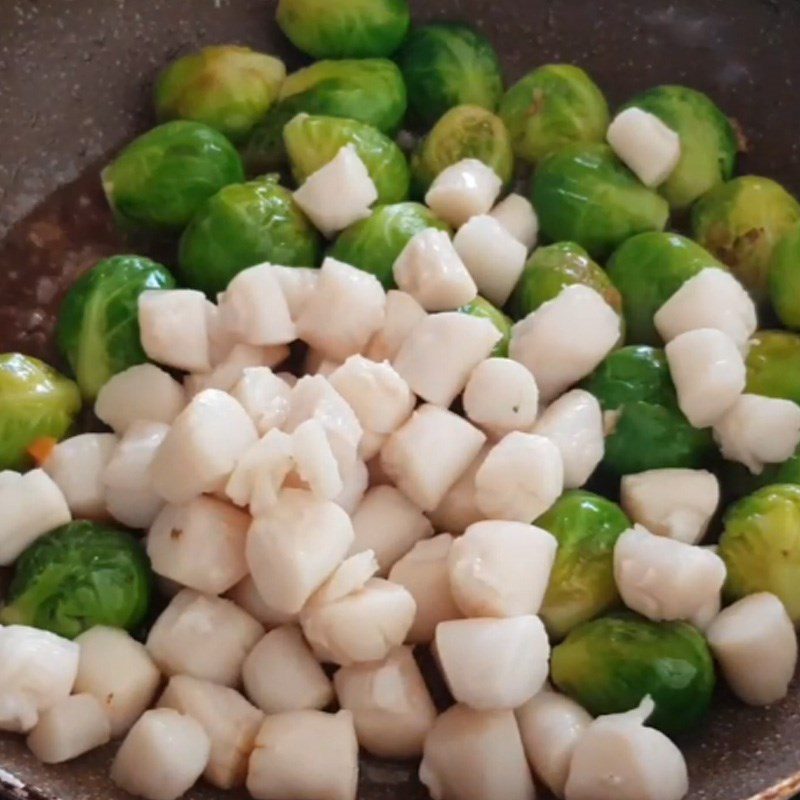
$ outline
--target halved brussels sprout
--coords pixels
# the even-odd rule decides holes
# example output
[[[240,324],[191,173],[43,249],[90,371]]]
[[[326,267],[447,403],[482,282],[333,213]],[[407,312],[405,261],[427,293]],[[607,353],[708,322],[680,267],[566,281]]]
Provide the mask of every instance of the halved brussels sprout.
[[[389,56],[399,47],[406,35],[410,22],[410,13],[406,0],[279,0],[276,18],[281,29],[296,47],[314,58],[360,58]]]
[[[535,521],[536,525],[550,532],[558,542],[558,548],[546,595],[539,613],[551,637],[561,639],[576,626],[606,612],[619,603],[619,596],[614,578],[613,553],[617,538],[632,525],[620,506],[607,499],[587,491],[573,490],[565,492],[547,512]]]
[[[652,88],[631,99],[623,108],[637,107],[655,115],[679,135],[681,143],[681,156],[677,166],[659,190],[674,210],[684,210],[703,194],[732,176],[739,147],[736,134],[728,118],[706,95],[683,86],[666,85]]]
[[[541,230],[549,239],[557,241],[573,241],[584,247],[592,257],[601,259],[633,235],[646,231],[661,231],[667,223],[669,212],[666,201],[657,194],[643,186],[616,157],[606,144],[581,144],[567,146],[545,158],[537,169],[532,182],[531,199],[538,215]]]
[[[491,110],[496,109],[503,92],[502,71],[498,57],[489,41],[468,25],[453,23],[433,23],[412,30],[397,56],[408,90],[409,108],[416,121],[423,125],[430,125],[452,107],[465,104],[475,105]]]
[[[0,354],[0,470],[21,470],[30,465],[31,460],[27,449],[39,439],[50,438],[60,440],[71,428],[81,407],[80,393],[76,384],[40,360],[17,353]]]
[[[800,331],[800,224],[796,224],[775,244],[768,269],[769,277],[769,292],[772,305],[780,321],[789,328]]]
[[[155,87],[156,112],[160,120],[184,119],[201,122],[219,131],[236,143],[244,140],[256,124],[264,117],[276,98],[286,74],[285,66],[279,59],[241,46],[227,45],[208,47],[175,60],[160,74]]]
[[[84,398],[92,401],[101,388],[113,375],[146,361],[147,357],[141,345],[138,318],[138,297],[145,290],[174,288],[174,278],[165,267],[145,257],[132,255],[112,256],[99,262],[94,268],[80,277],[69,290],[60,308],[56,335],[59,348],[69,364]]]
[[[747,379],[746,392],[755,394],[791,400],[800,405],[800,335],[784,331],[758,331],[751,339],[746,361],[747,371]]]
[[[713,660],[705,639],[699,631],[686,622],[654,622],[630,613],[620,613],[587,622],[573,630],[563,643],[554,648],[551,661],[552,679],[557,688],[573,698],[594,715],[617,713],[635,708],[647,694],[655,701],[655,711],[648,724],[670,734],[693,729],[708,711],[715,683]]]
[[[383,204],[399,202],[407,199],[410,181],[409,167],[404,154],[394,142],[374,127],[357,121],[333,117],[298,114],[284,128],[283,136],[293,175],[298,184],[302,184],[306,178],[333,159],[342,147],[352,144],[367,168],[378,192],[378,202]]]
[[[565,64],[552,64],[542,66],[529,73],[507,91],[500,104],[499,113],[510,133],[515,155],[531,163],[535,163],[564,146],[572,143],[604,141],[609,122],[609,109],[603,93],[584,70],[576,66]]]
[[[235,148],[224,135],[209,126],[196,122],[178,120],[160,125],[131,142],[100,174],[107,199],[119,222],[125,226],[168,232],[180,231],[205,201],[226,185],[240,181],[244,178],[242,162]]]
[[[483,297],[477,296],[474,300],[458,310],[462,312],[491,321],[502,335],[502,339],[496,344],[491,354],[492,357],[507,357],[513,321],[499,309]]]
[[[250,182],[228,186],[209,200],[192,220],[180,239],[179,260],[180,273],[187,285],[212,295],[225,289],[232,278],[243,269],[266,261],[287,266],[315,266],[319,263],[321,244],[319,235],[296,204],[290,191],[279,185],[275,176],[267,176]]]

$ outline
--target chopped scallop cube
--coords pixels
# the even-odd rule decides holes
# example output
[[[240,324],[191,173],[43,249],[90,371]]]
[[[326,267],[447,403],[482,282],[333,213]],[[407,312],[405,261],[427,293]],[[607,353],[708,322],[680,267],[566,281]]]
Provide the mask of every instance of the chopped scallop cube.
[[[255,516],[265,513],[275,503],[286,478],[294,467],[292,437],[277,428],[270,430],[258,441],[241,455],[225,487],[225,493],[237,506],[250,506],[251,513]]]
[[[460,534],[473,523],[486,519],[486,515],[479,508],[476,501],[476,493],[475,476],[492,448],[492,444],[486,444],[458,479],[450,488],[435,509],[427,514],[436,531]]]
[[[365,431],[359,447],[359,456],[367,462],[373,459],[377,456],[388,438],[388,434],[379,434],[369,431]]]
[[[393,359],[403,342],[417,323],[426,316],[426,311],[410,294],[397,290],[391,290],[386,294],[385,315],[383,326],[375,333],[364,352],[365,356],[371,360],[379,362]]]
[[[223,360],[218,363],[211,372],[189,375],[184,380],[184,387],[190,400],[204,389],[216,389],[230,393],[248,369],[263,367],[273,367],[284,361],[289,355],[289,349],[286,345],[260,346],[237,343],[229,351]]]
[[[343,483],[342,491],[334,500],[348,515],[352,516],[363,498],[369,486],[369,475],[367,466],[363,460],[357,459],[350,466],[340,470]]]
[[[301,314],[316,287],[319,276],[319,270],[315,268],[273,265],[260,265],[267,266],[278,282],[288,305],[291,319],[296,320]]]
[[[251,417],[260,435],[264,434],[273,428],[282,426],[288,416],[291,387],[268,367],[251,367],[245,369],[239,381],[231,390],[231,395],[238,401]]]
[[[524,245],[527,251],[532,250],[536,243],[539,227],[538,218],[529,200],[521,195],[512,193],[494,207],[489,215],[495,219],[513,236]]]
[[[491,210],[502,188],[502,181],[491,168],[477,159],[466,158],[444,169],[434,180],[425,197],[425,202],[436,215],[455,228],[459,228],[471,218],[477,215],[486,214]]]
[[[226,596],[269,630],[282,625],[295,622],[297,618],[297,614],[287,614],[272,608],[265,603],[259,592],[251,575],[248,575],[228,592]]]
[[[308,605],[319,606],[326,603],[331,603],[341,599],[363,588],[371,578],[377,574],[379,567],[373,551],[369,550],[348,557],[340,564],[330,577],[310,598]]]
[[[659,117],[640,108],[631,107],[621,111],[612,121],[607,130],[607,140],[616,154],[637,176],[645,186],[656,187],[665,182],[673,172],[681,156],[681,143],[679,135],[662,121]]]
[[[292,452],[298,475],[308,486],[314,496],[321,500],[334,500],[343,492],[344,486],[338,464],[323,426],[317,419],[309,419],[299,425],[292,434]]]

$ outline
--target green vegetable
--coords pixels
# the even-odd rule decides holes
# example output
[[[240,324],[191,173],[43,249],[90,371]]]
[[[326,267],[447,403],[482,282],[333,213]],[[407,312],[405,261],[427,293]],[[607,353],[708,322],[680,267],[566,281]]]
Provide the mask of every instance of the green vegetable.
[[[279,0],[277,12],[277,21],[279,26],[296,47],[316,59],[333,58],[361,58],[389,56],[399,47],[406,35],[410,22],[410,14],[406,0]]]
[[[750,341],[750,347],[746,358],[747,374],[746,392],[761,395],[792,400],[800,405],[800,335],[783,331],[757,331]]]
[[[213,197],[203,206],[186,229],[180,241],[179,258],[180,273],[187,285],[212,295],[225,289],[232,278],[243,269],[266,261],[287,266],[316,266],[320,257],[320,237],[294,201],[290,191],[279,185],[273,175],[249,182],[228,186]]]
[[[40,360],[17,353],[0,354],[0,470],[22,470],[31,464],[27,450],[37,439],[48,438],[60,440],[72,426],[81,407],[80,393],[76,384]]]
[[[174,288],[176,282],[166,268],[145,257],[132,255],[112,256],[99,262],[94,268],[80,277],[69,290],[61,306],[56,333],[58,347],[69,364],[85,399],[93,400],[103,385],[115,374],[148,360],[141,345],[138,318],[138,297],[145,290]]]
[[[629,342],[657,345],[660,339],[653,322],[654,315],[659,309],[687,280],[708,267],[725,268],[714,256],[694,242],[678,234],[650,232],[635,236],[623,243],[612,255],[607,264],[608,275],[621,294]]]
[[[545,514],[535,521],[536,525],[550,532],[558,540],[558,548],[549,586],[541,609],[539,613],[551,637],[561,639],[576,626],[610,610],[620,601],[614,578],[613,553],[617,538],[631,526],[631,522],[617,504],[600,496],[586,491],[573,490],[565,492]]]
[[[109,203],[120,223],[127,226],[165,232],[177,232],[183,228],[202,204],[224,186],[243,180],[244,174],[241,159],[232,144],[217,130],[197,122],[178,120],[161,125],[135,139],[103,171],[101,175],[104,190]]]
[[[241,151],[247,175],[253,177],[280,170],[284,167],[287,157],[283,136],[285,127],[295,115],[292,110],[274,106],[262,121],[254,128]]]
[[[450,110],[441,117],[430,132],[419,144],[412,157],[411,166],[414,192],[415,196],[422,198],[433,181],[444,169],[466,158],[474,158],[490,166],[506,185],[510,184],[513,176],[514,158],[508,133],[502,121],[490,111],[474,105],[461,105]]]
[[[44,629],[71,639],[95,625],[104,625],[132,630],[143,622],[149,609],[152,590],[152,573],[147,556],[140,542],[128,533],[106,525],[85,521],[74,521],[43,536],[22,553],[16,563],[5,606],[0,611],[0,620],[4,624],[22,624]]]
[[[793,226],[775,245],[768,268],[770,298],[774,309],[781,322],[789,328],[800,331],[800,223]]]
[[[208,47],[175,60],[161,73],[155,87],[155,102],[157,114],[160,120],[185,119],[203,123],[219,131],[235,142],[243,141],[255,125],[264,117],[275,100],[286,73],[283,62],[271,56],[256,52],[247,47],[228,45]]]
[[[773,593],[782,601],[795,624],[800,623],[800,486],[791,484],[778,484],[767,486],[744,498],[729,509],[725,516],[723,533],[720,539],[718,553],[728,567],[724,593],[727,600],[733,601],[750,594],[764,591]]]
[[[729,120],[715,104],[704,94],[682,86],[659,86],[646,91],[629,101],[623,108],[635,106],[651,113],[660,118],[666,125],[679,134],[681,143],[681,157],[675,169],[659,190],[674,210],[684,210],[703,194],[732,176],[735,166],[738,147],[737,137]]]
[[[332,160],[343,146],[352,144],[368,169],[379,195],[378,203],[392,203],[407,199],[410,180],[409,168],[404,154],[394,142],[372,126],[353,120],[331,117],[298,114],[284,129],[283,136],[294,178],[301,185],[306,178]]]
[[[652,230],[660,231],[665,227],[669,214],[667,203],[656,193],[644,187],[605,144],[574,144],[565,147],[542,160],[532,180],[531,200],[537,211],[542,232],[553,241],[573,241],[585,248],[592,257],[601,259],[634,234]]]
[[[513,322],[508,316],[483,297],[477,296],[474,300],[458,310],[473,316],[487,319],[493,323],[503,337],[495,346],[491,354],[492,357],[507,357]]]
[[[412,30],[397,57],[408,90],[410,110],[416,121],[423,125],[430,125],[452,107],[465,104],[478,106],[491,110],[496,109],[503,92],[502,71],[498,57],[489,41],[469,26],[456,23],[432,23]]]
[[[411,239],[417,234],[428,228],[435,228],[449,232],[449,227],[423,205],[409,202],[376,207],[370,217],[356,223],[343,231],[332,246],[329,253],[332,257],[375,275],[387,289],[394,287],[393,268],[394,262]]]
[[[533,164],[568,144],[604,141],[609,122],[609,110],[603,93],[584,70],[576,66],[564,64],[551,64],[542,66],[529,73],[507,91],[500,105],[499,113],[509,130],[516,155]]]
[[[708,646],[702,634],[689,624],[682,622],[654,622],[630,613],[612,615],[588,622],[574,629],[563,643],[554,648],[551,661],[552,679],[557,688],[572,697],[594,715],[624,712],[637,706],[647,694],[655,701],[655,711],[648,724],[670,734],[693,729],[708,711],[715,682],[714,666]]]
[[[738,499],[763,487],[772,484],[795,484],[800,485],[800,453],[798,452],[782,463],[766,465],[760,474],[754,475],[744,466],[735,462],[725,461],[722,464],[720,477],[727,499]]]

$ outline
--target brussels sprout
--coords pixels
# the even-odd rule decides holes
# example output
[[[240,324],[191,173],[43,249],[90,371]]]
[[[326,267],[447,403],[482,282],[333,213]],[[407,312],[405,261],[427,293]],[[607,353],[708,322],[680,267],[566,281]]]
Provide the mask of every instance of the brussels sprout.
[[[409,168],[404,154],[394,142],[372,126],[353,120],[331,117],[299,114],[284,128],[283,137],[294,177],[298,184],[302,184],[308,176],[332,160],[343,146],[352,144],[367,167],[378,192],[378,202],[383,204],[399,202],[407,198],[410,180]]]
[[[474,158],[490,166],[506,185],[510,184],[513,176],[514,158],[508,133],[502,121],[490,111],[474,105],[461,105],[446,112],[429,133],[419,144],[412,157],[411,165],[414,193],[418,197],[422,197],[438,174],[448,167],[466,158]]]
[[[118,220],[124,225],[157,231],[172,232],[180,231],[204,202],[224,186],[242,180],[244,176],[242,161],[233,145],[217,130],[197,122],[178,120],[158,126],[133,141],[102,171],[101,178],[107,199]]]
[[[138,297],[144,290],[173,288],[176,282],[166,268],[142,256],[124,255],[111,257],[99,262],[94,268],[80,277],[72,286],[61,305],[56,333],[59,348],[69,364],[84,398],[92,401],[103,385],[115,374],[148,360],[141,345],[138,318]]]
[[[747,382],[746,391],[755,394],[791,400],[800,404],[800,335],[782,331],[758,331],[751,339],[746,361],[747,371]]]
[[[278,25],[295,46],[314,58],[361,58],[389,56],[399,47],[406,35],[410,22],[410,14],[406,0],[288,0],[279,0],[276,18]]]
[[[737,138],[731,123],[718,107],[704,94],[682,86],[659,86],[646,91],[629,101],[623,108],[634,106],[649,112],[660,118],[666,125],[679,134],[681,143],[681,156],[677,166],[659,191],[676,211],[686,209],[705,192],[731,177],[735,167],[738,144]]]
[[[278,105],[270,110],[264,119],[253,130],[241,150],[242,157],[247,175],[253,177],[280,170],[285,166],[287,156],[283,136],[285,127],[295,115],[293,111],[282,107]]]
[[[31,463],[27,450],[36,440],[44,438],[61,439],[71,427],[81,407],[80,393],[76,384],[40,360],[17,353],[0,354],[0,470],[22,470]]]
[[[621,294],[626,325],[628,341],[646,344],[656,344],[661,342],[653,321],[655,313],[687,280],[706,268],[713,267],[725,269],[724,265],[698,244],[678,234],[651,232],[635,236],[623,243],[612,255],[607,264],[608,275]]]
[[[584,142],[603,142],[609,123],[609,110],[603,93],[584,70],[576,66],[563,64],[551,64],[540,67],[529,73],[507,91],[501,102],[499,112],[510,133],[516,155],[529,162],[534,163],[568,144]]]
[[[772,484],[795,484],[800,485],[800,452],[797,453],[782,463],[766,465],[761,473],[757,475],[752,474],[744,465],[734,462],[726,461],[722,463],[720,478],[727,498],[731,500],[738,499],[763,487]]]
[[[449,227],[423,205],[409,202],[376,207],[370,217],[354,224],[341,233],[328,253],[334,258],[375,275],[387,289],[394,287],[393,268],[394,262],[408,243],[414,236],[427,228],[449,231]]]
[[[725,561],[728,577],[723,591],[729,602],[757,592],[771,592],[781,599],[794,623],[800,623],[800,486],[792,484],[777,484],[764,487],[739,501],[727,511],[724,520],[724,530],[719,542],[718,554]]]
[[[243,269],[266,261],[287,266],[316,266],[320,260],[320,236],[296,204],[290,191],[279,185],[275,176],[267,176],[253,181],[226,187],[208,201],[193,219],[180,239],[179,264],[181,276],[188,285],[212,295],[225,289],[232,278]]]
[[[489,41],[467,25],[455,23],[432,23],[412,30],[397,57],[408,90],[409,109],[416,121],[423,125],[430,125],[452,107],[464,104],[479,106],[491,110],[496,109],[503,92],[502,72],[498,57]]]
[[[569,145],[545,158],[539,165],[532,182],[531,199],[537,211],[542,232],[554,241],[572,240],[584,247],[592,257],[601,259],[632,235],[645,231],[661,230],[665,227],[669,214],[667,203],[656,193],[644,187],[616,157],[608,146],[601,144],[576,144]]]
[[[474,300],[459,309],[460,312],[487,319],[492,322],[502,335],[502,339],[496,344],[491,354],[494,357],[507,357],[513,322],[508,316],[483,297],[477,296]]]
[[[286,73],[283,62],[271,56],[256,52],[247,47],[228,45],[208,47],[175,60],[160,74],[155,87],[155,102],[157,114],[160,120],[187,119],[203,123],[219,131],[235,142],[241,142],[265,115],[275,100]]]
[[[619,603],[619,596],[614,578],[613,553],[617,538],[631,526],[631,522],[618,505],[598,495],[585,491],[573,490],[565,492],[547,512],[535,521],[536,525],[550,532],[558,540],[558,548],[545,599],[539,613],[551,637],[561,639],[576,626],[606,612]]]
[[[770,298],[774,309],[781,322],[791,329],[800,330],[800,224],[795,224],[777,243],[773,251],[768,269]]]
[[[654,622],[630,613],[621,613],[590,621],[574,629],[565,640],[553,650],[551,665],[553,682],[562,691],[573,698],[594,715],[624,712],[637,706],[644,696],[650,695],[655,703],[655,712],[647,723],[668,733],[691,730],[707,712],[715,683],[714,666],[708,646],[702,634],[689,624],[682,622]]]
[[[17,562],[4,607],[0,611],[0,620],[4,624],[23,624],[47,630],[71,639],[95,625],[103,625],[133,630],[144,621],[149,609],[153,581],[149,561],[143,547],[131,534],[109,526],[86,521],[74,521],[43,536],[22,553]]]

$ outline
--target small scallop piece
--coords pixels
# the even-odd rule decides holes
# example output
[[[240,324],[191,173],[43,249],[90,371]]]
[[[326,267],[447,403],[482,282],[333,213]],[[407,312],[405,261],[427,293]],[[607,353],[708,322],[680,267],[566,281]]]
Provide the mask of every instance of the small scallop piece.
[[[245,370],[262,367],[275,367],[286,359],[290,353],[289,348],[285,345],[261,346],[238,343],[233,345],[224,358],[210,372],[188,375],[184,380],[184,387],[188,397],[192,398],[205,389],[216,389],[230,393],[244,375]]]
[[[429,227],[415,235],[407,244],[393,264],[393,275],[398,287],[416,300],[428,312],[454,310],[474,300],[478,292],[476,284],[455,248],[447,232]]]
[[[721,611],[706,630],[706,637],[730,688],[745,703],[756,706],[765,706],[782,700],[786,695],[796,667],[798,648],[795,630],[783,604],[775,595],[764,592],[749,595]]]
[[[536,379],[542,401],[550,402],[597,367],[620,339],[620,318],[614,310],[595,290],[583,285],[571,285],[562,290],[557,297],[543,304],[513,327],[509,350],[510,357],[526,366]]]
[[[442,622],[437,627],[435,637],[435,652],[448,686],[455,700],[478,710],[495,710],[514,709],[524,704],[542,688],[548,676],[550,646],[544,625],[536,615],[522,615],[504,619],[476,618]]]
[[[557,548],[557,541],[550,533],[534,526],[519,522],[492,521],[474,523],[453,544],[448,557],[448,571],[452,593],[458,607],[466,617],[508,617],[536,614],[539,610],[546,591]]]
[[[373,551],[369,550],[347,557],[337,568],[326,582],[317,590],[309,601],[309,605],[318,606],[327,603],[331,603],[363,588],[371,578],[377,574],[379,567]]]
[[[527,251],[532,250],[536,243],[539,229],[538,219],[535,210],[528,199],[519,194],[512,193],[494,207],[489,215],[497,220],[510,234],[524,245]]]
[[[479,508],[476,501],[476,495],[475,476],[492,448],[492,444],[485,444],[476,457],[447,492],[435,509],[427,514],[435,530],[442,532],[462,533],[473,523],[486,519],[486,515]]]
[[[564,795],[567,800],[681,800],[688,792],[688,775],[685,760],[676,745],[660,731],[643,725],[656,706],[648,695],[637,709],[628,712],[598,717],[579,738],[573,753]]]
[[[323,425],[317,420],[312,418],[300,424],[292,434],[292,455],[298,475],[308,486],[314,496],[321,500],[333,500],[343,491],[344,486],[337,461]]]
[[[342,491],[332,500],[338,505],[349,515],[353,515],[368,489],[369,485],[369,474],[367,466],[364,461],[359,458],[349,466],[339,470],[343,484]]]
[[[614,550],[614,576],[622,599],[629,608],[655,621],[690,620],[720,594],[726,575],[726,567],[721,558],[711,551],[661,536],[655,536],[639,524],[618,537]]]
[[[292,436],[274,427],[241,455],[225,487],[225,494],[238,506],[250,506],[251,513],[255,516],[266,513],[276,501],[285,480],[295,465]]]
[[[666,468],[623,476],[621,484],[621,505],[633,522],[641,524],[652,533],[689,544],[697,544],[703,539],[720,500],[720,488],[718,479],[709,471],[674,468]]]
[[[683,333],[668,343],[665,349],[670,371],[677,393],[679,406],[693,427],[706,428],[716,423],[735,403],[744,390],[746,381],[746,369],[742,355],[735,342],[726,334],[716,329],[704,328]]]
[[[319,270],[315,268],[274,265],[260,265],[267,266],[277,280],[289,309],[291,318],[294,322],[301,314],[306,304],[315,290],[319,276]]]
[[[486,214],[490,211],[501,191],[502,181],[492,169],[478,159],[466,158],[446,168],[436,177],[425,196],[425,203],[436,215],[455,228],[459,228],[474,216]]]
[[[410,294],[397,290],[391,290],[386,294],[385,315],[383,326],[373,336],[364,352],[365,357],[377,362],[393,359],[404,341],[418,322],[425,317],[427,312]]]
[[[279,611],[267,605],[259,593],[252,576],[248,574],[227,593],[226,597],[231,600],[264,626],[267,630],[296,621],[297,615]]]
[[[211,745],[208,737],[200,723],[191,717],[169,708],[148,710],[133,726],[120,747],[112,764],[110,775],[113,782],[123,790],[149,800],[176,800],[192,787],[207,767]]]
[[[742,394],[728,411],[715,423],[713,431],[714,437],[725,459],[742,463],[754,474],[760,474],[766,464],[780,463],[791,457],[800,442],[800,406],[789,400],[767,397],[751,394]]]
[[[291,387],[268,367],[249,367],[244,369],[242,376],[232,389],[230,393],[242,406],[252,419],[259,434],[263,435],[273,428],[280,427],[285,421],[289,412],[289,400]]]
[[[463,705],[455,705],[439,716],[425,741],[423,757],[419,770],[420,781],[426,786],[433,800],[534,800],[536,793],[517,725],[512,711],[478,711]]]
[[[476,502],[479,509],[490,519],[528,522],[535,519],[549,509],[562,493],[564,486],[564,468],[560,450],[551,440],[541,435],[518,432],[511,432],[491,449],[475,476]]]
[[[605,443],[602,411],[598,401],[591,393],[578,389],[574,389],[561,396],[547,407],[533,428],[533,432],[547,438],[555,444],[561,453],[564,470],[564,489],[581,488],[589,479],[604,457]]]

